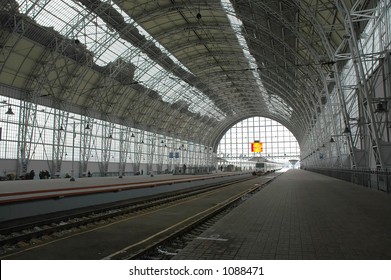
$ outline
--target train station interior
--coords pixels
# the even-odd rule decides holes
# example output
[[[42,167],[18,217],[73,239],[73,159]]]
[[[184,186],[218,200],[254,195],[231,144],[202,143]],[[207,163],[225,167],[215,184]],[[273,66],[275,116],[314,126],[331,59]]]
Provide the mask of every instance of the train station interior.
[[[135,199],[143,196],[135,192],[148,189],[148,195],[159,195],[151,190],[166,180],[176,180],[169,191],[177,192],[188,178],[192,188],[197,186],[200,177],[207,181],[246,178],[259,189],[243,208],[224,217],[225,221],[206,231],[173,258],[180,259],[391,259],[391,48],[391,2],[387,0],[29,0],[0,0],[0,210],[0,227],[11,226],[13,219],[20,221],[50,212],[65,211],[123,199]],[[41,255],[32,249],[19,256],[2,246],[0,258],[65,258],[97,259],[117,255],[97,245],[88,245],[99,251],[84,249],[93,255],[56,255],[51,251]],[[118,242],[116,250],[121,252],[138,248]],[[67,248],[85,243],[82,239],[60,245]],[[28,245],[18,240],[18,252]]]

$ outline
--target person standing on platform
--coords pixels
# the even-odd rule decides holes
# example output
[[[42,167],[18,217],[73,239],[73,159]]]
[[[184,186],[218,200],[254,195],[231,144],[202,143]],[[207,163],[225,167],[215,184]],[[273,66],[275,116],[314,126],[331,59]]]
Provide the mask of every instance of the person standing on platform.
[[[30,179],[33,180],[35,176],[35,174],[34,170],[31,170],[30,173]]]

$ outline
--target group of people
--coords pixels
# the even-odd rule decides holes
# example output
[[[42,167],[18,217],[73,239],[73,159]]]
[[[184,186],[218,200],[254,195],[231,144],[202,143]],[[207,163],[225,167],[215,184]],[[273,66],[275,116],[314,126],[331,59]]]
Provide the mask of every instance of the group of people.
[[[48,179],[50,178],[50,174],[48,170],[41,170],[39,173],[39,178],[42,179]]]
[[[36,175],[34,170],[30,170],[32,171],[26,173],[22,178],[26,180],[33,180],[35,178],[35,174]],[[49,171],[45,170],[41,170],[39,173],[39,178],[42,179],[48,179],[50,178],[50,174]]]

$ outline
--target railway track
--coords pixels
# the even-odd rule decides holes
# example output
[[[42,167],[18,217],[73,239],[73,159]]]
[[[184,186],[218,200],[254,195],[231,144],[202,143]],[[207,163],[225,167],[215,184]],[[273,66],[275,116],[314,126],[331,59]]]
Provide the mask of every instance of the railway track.
[[[150,242],[149,237],[138,244],[133,244],[114,253],[106,257],[105,259],[142,259],[165,260],[170,259],[176,255],[178,251],[185,247],[189,243],[200,235],[204,231],[220,219],[220,218],[239,205],[266,186],[271,180],[269,180],[262,184],[256,184],[252,187],[244,191],[238,193],[218,204],[197,214],[193,217],[187,219],[183,221],[183,225],[180,226],[170,234],[154,242]],[[144,243],[144,248],[137,251],[128,252],[129,249],[136,247],[136,245],[140,245],[140,243]]]
[[[0,258],[27,248],[50,241],[65,236],[71,236],[85,230],[90,230],[103,224],[108,224],[119,221],[137,213],[151,211],[154,209],[187,200],[200,195],[251,179],[254,177],[248,177],[239,179],[231,180],[227,182],[207,184],[201,187],[196,187],[186,190],[172,192],[141,199],[116,203],[87,209],[74,211],[69,211],[55,217],[53,215],[43,216],[34,221],[15,225],[4,224],[0,226]]]

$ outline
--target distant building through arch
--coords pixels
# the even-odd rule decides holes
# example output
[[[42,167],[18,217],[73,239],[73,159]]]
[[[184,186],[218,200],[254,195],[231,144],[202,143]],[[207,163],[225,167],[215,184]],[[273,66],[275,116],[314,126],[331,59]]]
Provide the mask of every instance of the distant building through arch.
[[[253,117],[244,120],[238,123],[228,130],[219,143],[217,151],[218,161],[218,165],[223,166],[233,165],[244,169],[248,169],[254,166],[254,162],[261,161],[271,161],[281,163],[286,167],[293,167],[292,162],[297,169],[299,164],[300,152],[299,144],[293,134],[284,126],[276,121],[263,117]],[[251,152],[251,145],[254,141],[258,141],[262,143],[263,152]]]

